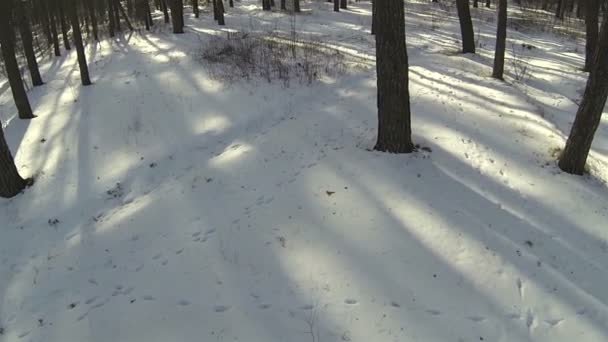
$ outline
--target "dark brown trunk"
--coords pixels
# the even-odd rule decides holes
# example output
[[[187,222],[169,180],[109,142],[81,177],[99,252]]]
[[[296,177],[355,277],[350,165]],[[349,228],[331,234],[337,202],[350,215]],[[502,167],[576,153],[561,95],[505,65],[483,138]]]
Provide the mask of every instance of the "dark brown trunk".
[[[410,153],[415,149],[411,139],[410,106],[408,84],[408,60],[405,37],[404,4],[403,0],[381,0],[376,6],[378,24],[376,28],[376,39],[377,91],[378,120],[379,124],[377,142],[375,146],[376,150],[394,153]]]
[[[234,1],[233,0],[229,0],[229,7],[233,8],[234,6]]]
[[[586,4],[586,49],[586,53],[584,69],[586,72],[590,71],[592,66],[598,39],[598,20],[600,8],[599,0],[588,0]]]
[[[280,6],[281,10],[286,10],[286,0],[281,0],[280,2]]]
[[[585,164],[589,153],[595,132],[598,128],[608,95],[608,16],[606,16],[601,29],[598,44],[584,94],[564,150],[558,164],[561,169],[568,173],[580,175],[584,173]]]
[[[29,119],[34,118],[26,92],[24,87],[19,68],[15,55],[14,43],[15,39],[11,20],[12,10],[12,5],[10,1],[0,1],[0,46],[6,72],[11,89],[14,101],[21,119]]]
[[[333,10],[336,12],[339,12],[340,8],[340,0],[334,0],[334,6]]]
[[[71,50],[71,47],[69,41],[68,33],[68,29],[65,17],[63,2],[63,0],[58,0],[57,3],[57,7],[58,9],[57,14],[59,17],[60,27],[62,32],[62,36],[65,49],[67,50]]]
[[[26,187],[27,183],[19,174],[8,146],[5,140],[2,128],[0,126],[0,197],[5,198],[10,198],[20,193]]]
[[[218,24],[222,26],[225,25],[224,13],[225,11],[224,7],[223,0],[216,0],[218,16]]]
[[[112,0],[114,1],[113,6],[113,11],[115,28],[117,31],[121,31],[120,19],[119,8],[119,0]]]
[[[469,6],[469,0],[456,0],[462,38],[462,43],[463,53],[475,53],[475,47],[474,34],[471,16]]]
[[[183,9],[183,4],[182,0],[171,0],[171,15],[173,30],[173,34],[179,34],[184,33],[183,26],[184,28]]]
[[[43,85],[43,83],[39,70],[33,45],[33,38],[30,23],[25,11],[24,5],[22,1],[15,1],[15,12],[21,38],[27,62],[29,72],[34,86],[38,86]]]
[[[507,0],[498,0],[497,13],[497,29],[496,44],[494,61],[493,72],[492,77],[502,80],[504,71],[504,61],[506,42],[507,11]]]
[[[133,15],[133,0],[126,0],[127,9],[127,13],[129,17],[132,17]]]
[[[38,1],[39,2],[36,2],[37,7],[38,7],[36,12],[38,16],[40,22],[43,28],[44,33],[48,43],[48,47],[51,47],[53,43],[52,34],[51,35],[50,24],[48,18],[48,13],[47,6],[46,2],[42,1]]]
[[[78,61],[80,72],[82,85],[86,86],[91,84],[86,59],[80,28],[76,6],[76,0],[67,0],[68,8],[69,15],[73,33],[74,40],[74,44],[76,48]]]
[[[340,8],[343,9],[347,9],[347,4],[348,0],[340,0]]]
[[[47,5],[48,10],[48,14],[53,43],[54,51],[55,56],[59,56],[61,55],[59,47],[59,40],[58,35],[55,18],[55,12],[53,4],[49,4],[51,5]]]
[[[114,0],[107,0],[108,4],[108,28],[110,38],[115,36],[115,25],[114,8],[113,10],[114,4]]]
[[[166,1],[168,0],[160,0],[160,2],[161,8],[163,12],[164,20],[165,23],[169,23],[169,18],[168,7]]]
[[[486,0],[485,8],[486,6],[486,8],[490,8],[491,4],[491,0]]]

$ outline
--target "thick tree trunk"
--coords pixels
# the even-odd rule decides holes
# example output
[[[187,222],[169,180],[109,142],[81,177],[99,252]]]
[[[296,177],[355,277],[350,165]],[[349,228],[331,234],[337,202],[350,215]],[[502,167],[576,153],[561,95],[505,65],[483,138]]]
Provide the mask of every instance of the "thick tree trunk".
[[[492,77],[503,80],[504,66],[504,61],[506,42],[507,11],[507,0],[498,0],[497,13],[497,29],[496,44],[493,71]]]
[[[608,95],[608,16],[606,16],[603,23],[593,63],[584,94],[564,150],[558,164],[561,169],[568,173],[582,175],[591,146],[595,132],[598,128]]]
[[[411,139],[411,126],[408,82],[408,61],[405,38],[404,5],[403,0],[381,0],[376,6],[378,24],[376,28],[376,47],[378,119],[379,123],[377,142],[375,146],[376,150],[394,153],[409,153],[415,149]]]
[[[474,34],[471,16],[469,6],[469,0],[456,0],[461,30],[462,40],[463,53],[475,53],[475,47]]]
[[[2,0],[0,3],[0,46],[6,72],[11,89],[14,101],[21,119],[29,119],[34,118],[26,92],[24,87],[19,68],[15,55],[14,43],[15,39],[11,19],[12,9],[12,5],[10,1]]]
[[[129,17],[132,17],[133,15],[133,0],[126,0],[127,9],[127,13]]]
[[[375,29],[377,25],[377,17],[376,2],[379,0],[371,0],[372,6],[372,17],[371,34],[374,35],[376,30]]]
[[[31,28],[29,20],[26,14],[23,2],[19,0],[20,1],[15,1],[15,12],[21,38],[28,67],[32,80],[33,86],[39,86],[44,84],[41,77],[39,70],[33,45],[33,41]]]
[[[63,0],[58,0],[57,3],[57,10],[58,8],[57,14],[59,17],[60,26],[62,33],[62,37],[65,49],[67,50],[71,50],[71,47],[69,41],[67,24],[65,18],[64,8],[63,4]]]
[[[2,128],[0,126],[0,197],[5,198],[11,198],[18,194],[26,187],[27,183],[19,174],[8,146],[5,140]]]
[[[183,5],[182,0],[171,0],[171,15],[173,30],[173,34],[179,34],[184,33]]]
[[[340,8],[340,0],[334,0],[334,8],[333,8],[335,12],[339,12]]]
[[[347,5],[348,0],[340,0],[340,8],[343,9],[347,9],[347,7],[348,3]]]
[[[50,6],[47,4],[49,20],[53,43],[54,51],[55,56],[59,56],[61,55],[59,45],[59,40],[58,35],[55,18],[55,11],[53,8],[52,3]]]
[[[598,39],[598,20],[600,8],[599,0],[588,0],[586,4],[586,53],[584,71],[590,71],[592,66]]]
[[[74,44],[76,48],[78,61],[80,72],[82,85],[86,86],[91,84],[86,59],[80,28],[76,6],[76,0],[67,0],[68,8],[69,15],[73,33],[74,40]]]

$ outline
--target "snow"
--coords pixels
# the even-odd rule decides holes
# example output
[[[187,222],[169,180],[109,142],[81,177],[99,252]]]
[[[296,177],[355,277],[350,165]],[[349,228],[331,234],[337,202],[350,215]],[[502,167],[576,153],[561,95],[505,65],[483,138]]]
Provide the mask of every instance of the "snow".
[[[605,116],[598,130],[589,162],[591,175],[577,177],[558,172],[555,153],[565,142],[585,80],[581,40],[530,30],[508,31],[509,44],[530,43],[530,80],[517,83],[507,61],[507,84],[490,78],[494,43],[494,10],[472,9],[480,47],[477,55],[459,55],[458,19],[438,3],[407,3],[407,28],[414,141],[425,148],[412,155],[390,155],[372,151],[376,131],[374,41],[369,33],[370,3],[352,2],[349,9],[333,14],[330,2],[304,2],[295,22],[301,39],[319,39],[362,64],[342,76],[308,85],[271,83],[261,80],[228,85],[210,76],[196,55],[206,40],[230,30],[289,33],[294,22],[287,13],[263,13],[256,2],[245,0],[227,9],[225,29],[217,26],[205,10],[197,20],[186,10],[186,34],[173,36],[167,26],[152,33],[128,33],[87,48],[93,87],[80,87],[75,53],[40,63],[46,85],[28,92],[38,119],[19,122],[6,85],[0,99],[0,112],[17,165],[24,176],[36,175],[36,185],[12,200],[0,200],[0,341],[428,341],[608,341],[608,188],[608,124]]]

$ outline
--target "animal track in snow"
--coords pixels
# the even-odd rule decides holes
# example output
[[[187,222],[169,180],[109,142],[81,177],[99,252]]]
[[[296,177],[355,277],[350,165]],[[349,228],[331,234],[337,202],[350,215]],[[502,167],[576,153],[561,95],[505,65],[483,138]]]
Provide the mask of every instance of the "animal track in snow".
[[[428,309],[430,310],[426,310],[427,313],[433,315],[433,316],[437,316],[441,315],[441,311],[432,309]]]
[[[261,303],[263,304],[259,304],[258,307],[260,309],[261,309],[265,310],[270,308],[271,306],[271,304]]]
[[[481,316],[470,316],[466,318],[474,322],[482,322],[486,320],[486,318]]]
[[[348,298],[344,300],[344,303],[350,305],[355,305],[359,302],[357,300],[350,298]]]
[[[188,306],[192,303],[190,301],[186,300],[180,300],[179,302],[178,300],[178,305],[183,306]]]
[[[156,299],[156,298],[150,295],[144,295],[142,298],[143,300],[148,301],[155,301]]]
[[[214,307],[214,311],[217,313],[221,313],[230,310],[231,307],[230,306],[222,305],[218,305]]]
[[[565,320],[561,318],[558,319],[551,319],[545,320],[545,323],[553,327],[557,326],[558,325]]]
[[[312,310],[314,307],[314,305],[308,304],[304,305],[303,305],[299,307],[299,309],[304,310]]]

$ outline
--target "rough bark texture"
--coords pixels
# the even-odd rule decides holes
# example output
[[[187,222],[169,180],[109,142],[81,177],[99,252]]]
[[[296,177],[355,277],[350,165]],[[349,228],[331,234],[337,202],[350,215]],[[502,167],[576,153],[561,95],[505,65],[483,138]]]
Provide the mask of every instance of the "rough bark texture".
[[[0,126],[0,197],[6,198],[10,198],[18,194],[26,187],[27,183],[19,174],[10,151],[4,137],[2,129]]]
[[[403,0],[381,0],[376,5],[376,13],[378,24],[376,28],[376,53],[378,101],[378,120],[379,124],[377,142],[374,149],[393,153],[409,153],[415,149],[411,139],[410,106],[408,84],[408,61],[405,38],[404,5]]]
[[[563,153],[559,162],[559,167],[564,171],[568,173],[582,175],[584,171],[584,167],[590,150],[594,135],[600,123],[601,117],[608,95],[608,16],[606,16],[603,23],[599,38],[598,47],[596,51],[593,63],[581,104],[580,105]]]
[[[600,6],[599,0],[588,0],[586,4],[586,19],[585,17],[586,25],[586,54],[584,70],[586,71],[590,71],[593,63],[593,57],[594,57],[597,44],[598,34],[598,21]]]
[[[39,86],[44,84],[41,77],[39,70],[33,45],[33,38],[30,23],[25,11],[24,5],[22,1],[15,1],[15,16],[18,23],[21,38],[28,67],[32,80],[33,86]]]
[[[0,44],[6,72],[11,89],[14,101],[21,119],[30,119],[34,117],[26,94],[18,64],[15,55],[14,42],[15,38],[11,21],[12,7],[12,1],[0,0]]]
[[[493,72],[492,77],[503,80],[504,66],[504,62],[506,42],[507,10],[507,0],[498,0],[497,13],[497,29],[496,44],[494,62],[493,68]]]
[[[173,33],[178,34],[184,33],[183,5],[183,0],[171,0],[171,17],[172,21]]]
[[[86,86],[91,84],[84,49],[80,28],[76,6],[76,0],[67,0],[69,16],[73,32],[74,44],[76,48],[78,61],[80,72],[82,85]]]
[[[462,40],[463,53],[475,53],[475,49],[474,34],[471,16],[470,13],[469,4],[469,0],[456,0],[459,19],[460,25],[461,30]]]

